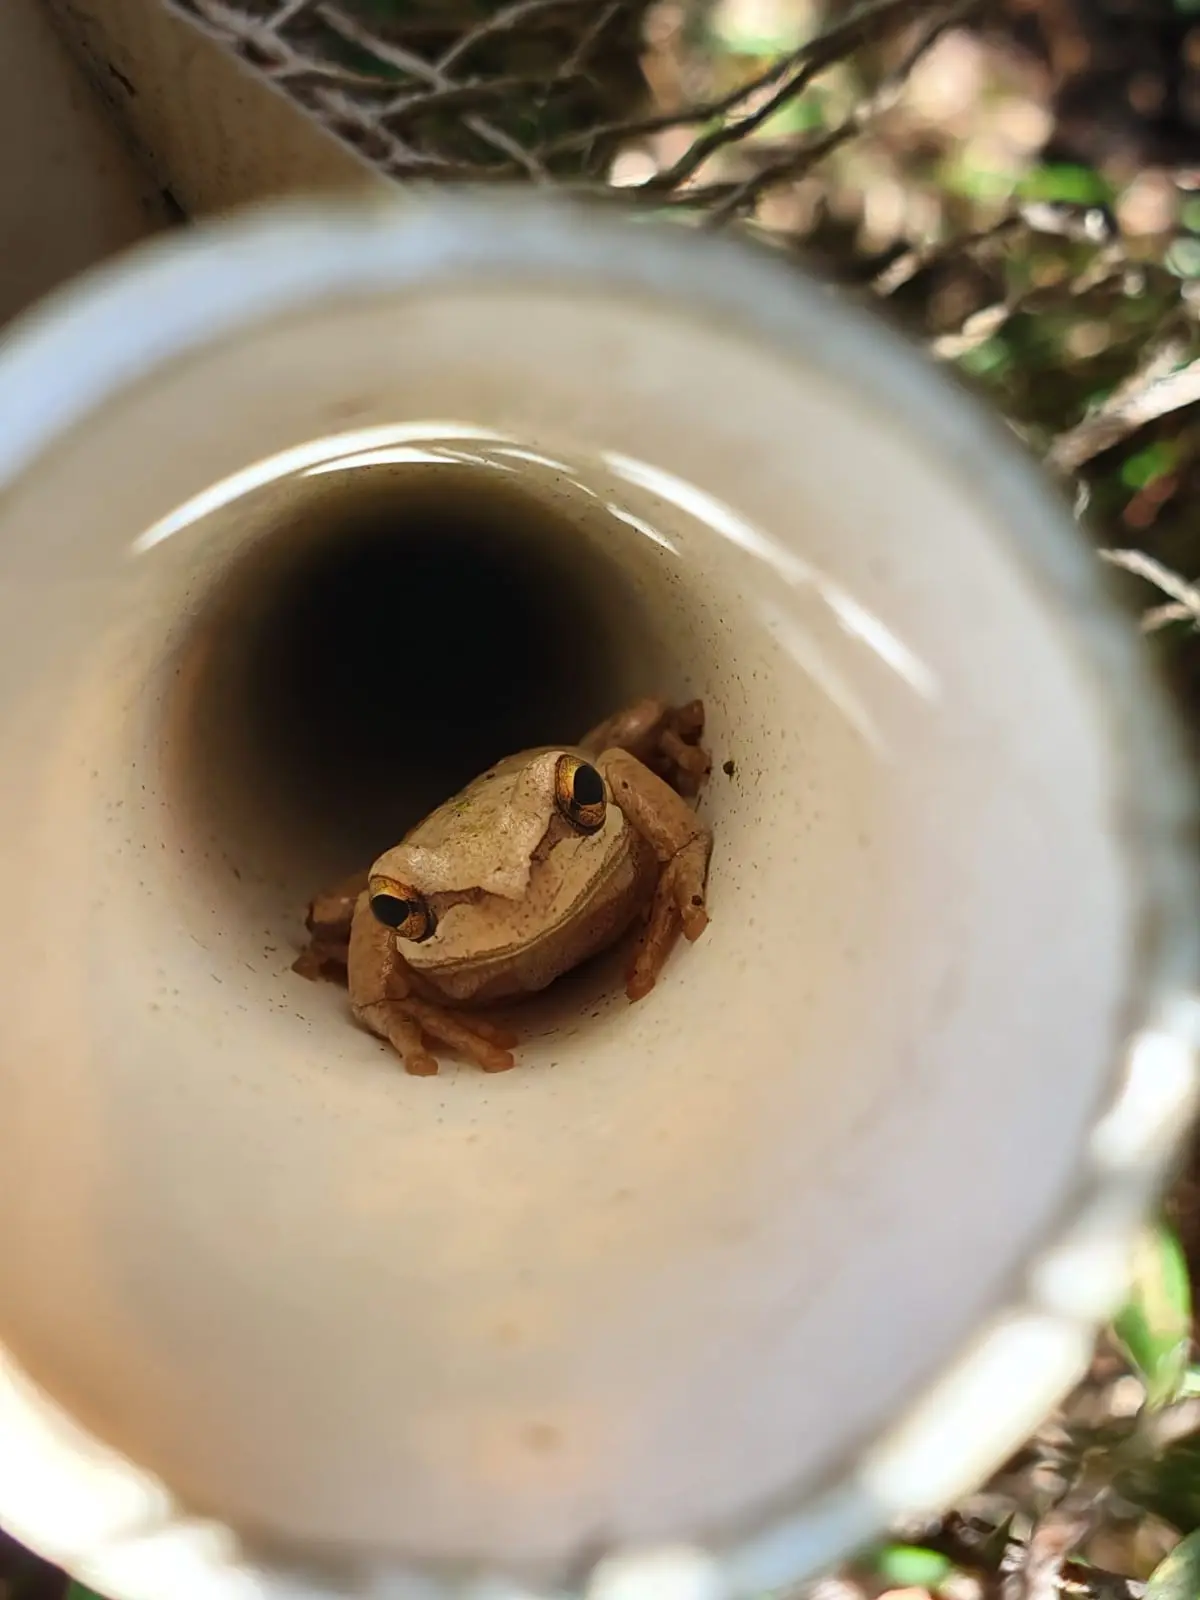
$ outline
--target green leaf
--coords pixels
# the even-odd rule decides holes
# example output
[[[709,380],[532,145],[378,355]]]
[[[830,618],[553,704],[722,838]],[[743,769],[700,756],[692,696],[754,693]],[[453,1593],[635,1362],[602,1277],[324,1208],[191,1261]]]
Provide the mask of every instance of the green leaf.
[[[978,165],[960,154],[949,159],[942,168],[941,184],[952,193],[980,202],[1007,200],[1016,188],[1016,177],[1011,171],[998,171]]]
[[[1200,1439],[1191,1435],[1175,1443],[1159,1456],[1138,1462],[1119,1475],[1115,1485],[1121,1496],[1142,1510],[1149,1512],[1186,1534],[1200,1527]]]
[[[1179,278],[1193,278],[1200,277],[1200,239],[1188,238],[1174,239],[1166,254],[1165,263],[1169,271]]]
[[[1148,1406],[1161,1406],[1175,1397],[1187,1371],[1191,1331],[1191,1294],[1186,1260],[1176,1235],[1163,1224],[1144,1232],[1136,1251],[1130,1296],[1114,1322],[1114,1332],[1145,1383]]]
[[[918,1546],[892,1544],[883,1547],[876,1555],[873,1565],[878,1576],[897,1587],[935,1589],[953,1571],[953,1564],[948,1557],[936,1551]]]
[[[63,1600],[104,1600],[106,1598],[73,1579],[68,1585]]]
[[[819,91],[811,90],[786,102],[762,124],[758,131],[758,137],[772,139],[821,130],[825,124],[822,96]]]
[[[1054,164],[1037,167],[1023,177],[1017,191],[1024,200],[1092,206],[1108,204],[1113,198],[1112,187],[1100,174],[1089,168],[1072,164]]]
[[[1200,1529],[1182,1541],[1157,1567],[1147,1583],[1144,1600],[1196,1600],[1200,1593]]]
[[[709,16],[712,41],[729,54],[769,59],[793,50],[803,41],[802,10],[793,4],[759,5],[755,7],[726,3],[717,5]]]
[[[982,344],[967,351],[960,357],[958,365],[965,371],[980,378],[998,379],[1012,367],[1014,358],[1005,341],[1000,336],[994,336]]]
[[[1170,440],[1162,440],[1149,445],[1128,458],[1122,465],[1120,471],[1121,482],[1131,490],[1143,489],[1172,471],[1177,464],[1179,453],[1176,443]]]

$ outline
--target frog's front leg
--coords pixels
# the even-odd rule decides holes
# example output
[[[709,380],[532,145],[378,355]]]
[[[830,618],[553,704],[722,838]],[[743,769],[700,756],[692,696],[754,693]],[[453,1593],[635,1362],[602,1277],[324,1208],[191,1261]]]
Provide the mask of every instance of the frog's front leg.
[[[711,832],[677,791],[622,748],[605,752],[596,763],[608,781],[614,800],[633,828],[650,844],[660,865],[660,874],[645,928],[627,978],[627,995],[633,1001],[651,992],[680,928],[690,943],[699,938],[708,924],[705,896],[706,877],[712,841]]]
[[[462,1051],[487,1072],[500,1072],[515,1066],[509,1046],[517,1042],[511,1033],[479,1018],[469,1017],[421,995],[419,983],[396,947],[394,934],[373,915],[365,891],[356,902],[349,938],[348,975],[352,1010],[359,1021],[393,1045],[410,1075],[437,1075],[438,1059],[426,1048],[425,1036]]]

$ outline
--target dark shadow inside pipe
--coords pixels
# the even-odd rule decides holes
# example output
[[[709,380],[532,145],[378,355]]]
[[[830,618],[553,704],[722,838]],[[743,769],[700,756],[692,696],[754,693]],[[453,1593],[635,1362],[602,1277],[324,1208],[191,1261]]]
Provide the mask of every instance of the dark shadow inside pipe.
[[[203,604],[182,646],[183,717],[175,719],[179,784],[195,828],[217,846],[236,874],[271,880],[301,901],[330,876],[362,868],[430,810],[498,758],[532,745],[574,740],[633,694],[651,692],[655,644],[646,607],[610,545],[597,502],[580,495],[577,516],[528,492],[499,470],[444,466],[350,472],[318,480],[316,498],[248,542]]]

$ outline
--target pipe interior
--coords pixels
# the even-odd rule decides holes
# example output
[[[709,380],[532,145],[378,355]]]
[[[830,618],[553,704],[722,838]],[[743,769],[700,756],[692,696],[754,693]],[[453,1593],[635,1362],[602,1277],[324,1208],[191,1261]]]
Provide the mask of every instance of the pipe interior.
[[[329,301],[196,354],[108,404],[6,497],[0,559],[0,686],[0,735],[18,782],[0,787],[8,898],[0,949],[11,992],[0,1026],[0,1337],[46,1392],[198,1511],[293,1548],[497,1566],[559,1582],[595,1547],[724,1536],[824,1483],[1008,1301],[1078,1180],[1127,998],[1129,881],[1112,816],[1112,751],[1065,619],[1014,558],[999,512],[900,418],[794,350],[681,310],[673,296],[489,283]],[[418,1081],[350,1020],[343,994],[290,972],[308,896],[369,858],[497,754],[582,731],[635,694],[705,698],[715,771],[701,805],[714,831],[709,930],[634,1007],[599,967],[530,1012],[516,1070],[493,1079],[462,1065]],[[288,474],[138,546],[140,533],[227,476],[348,426],[369,430],[458,417],[494,441],[475,450],[426,441],[437,459]]]

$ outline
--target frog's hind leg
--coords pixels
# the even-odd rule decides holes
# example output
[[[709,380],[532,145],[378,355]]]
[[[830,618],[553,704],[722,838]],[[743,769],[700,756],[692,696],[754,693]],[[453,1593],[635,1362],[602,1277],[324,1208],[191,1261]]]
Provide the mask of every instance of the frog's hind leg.
[[[581,748],[596,757],[611,748],[625,749],[647,765],[656,748],[659,731],[669,710],[667,702],[656,698],[645,698],[606,718],[579,741]]]
[[[624,750],[670,785],[678,793],[689,797],[696,795],[711,771],[711,757],[702,744],[705,719],[703,702],[697,699],[675,708],[661,699],[647,698],[610,717],[589,732],[581,742],[581,748],[595,756],[611,749]]]

